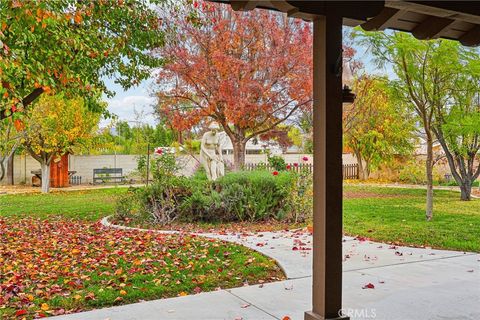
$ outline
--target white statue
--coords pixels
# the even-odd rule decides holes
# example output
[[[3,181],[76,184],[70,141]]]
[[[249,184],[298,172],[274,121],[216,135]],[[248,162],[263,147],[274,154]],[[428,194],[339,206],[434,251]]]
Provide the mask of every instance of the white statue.
[[[220,136],[218,132],[219,126],[213,122],[209,127],[210,131],[206,132],[202,137],[200,154],[200,162],[205,168],[208,179],[214,181],[218,178],[224,176],[225,169],[224,160],[222,154],[222,150],[220,142]]]

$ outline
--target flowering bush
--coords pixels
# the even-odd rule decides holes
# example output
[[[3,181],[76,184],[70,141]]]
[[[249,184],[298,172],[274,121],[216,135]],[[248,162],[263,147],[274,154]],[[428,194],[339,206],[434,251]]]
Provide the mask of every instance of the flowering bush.
[[[180,168],[177,163],[175,154],[169,150],[165,148],[156,148],[153,154],[150,158],[149,168],[150,170],[149,175],[149,179],[153,177],[153,179],[159,181],[167,177],[172,176],[176,174]],[[147,155],[139,155],[137,158],[137,170],[140,175],[145,182],[147,179],[147,163],[148,159]]]
[[[270,166],[271,167],[275,170],[277,171],[281,171],[286,169],[286,163],[282,156],[277,156],[273,155],[268,155],[268,162]]]
[[[292,182],[292,187],[291,192],[288,200],[291,205],[291,210],[292,220],[295,222],[304,221],[309,219],[312,217],[313,207],[313,179],[312,174],[305,169],[304,169],[300,171],[300,173],[296,174],[296,178]]]
[[[116,210],[118,217],[123,219],[127,217],[140,218],[150,215],[154,222],[163,224],[170,223],[178,218],[178,212],[177,207],[180,205],[183,198],[191,192],[188,184],[187,178],[177,176],[179,168],[174,153],[162,148],[156,148],[153,156],[150,160],[150,176],[153,177],[153,184],[144,188],[133,189],[126,195],[119,199]],[[143,155],[138,158],[137,165],[139,171],[144,173],[146,179],[147,165],[147,156]]]
[[[174,176],[178,172],[179,168],[176,162],[175,154],[162,151],[163,152],[157,154],[151,161],[151,166],[152,174],[154,181],[158,182],[163,181],[168,178]],[[161,150],[163,149],[158,149]]]

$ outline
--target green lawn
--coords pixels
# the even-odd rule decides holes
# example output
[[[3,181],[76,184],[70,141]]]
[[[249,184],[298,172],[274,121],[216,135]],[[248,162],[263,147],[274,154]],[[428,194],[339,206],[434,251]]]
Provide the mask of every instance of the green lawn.
[[[344,216],[344,229],[347,234],[364,236],[374,240],[399,243],[418,246],[428,246],[439,248],[480,252],[480,199],[475,199],[469,202],[463,202],[459,200],[459,193],[448,191],[435,191],[434,218],[432,222],[426,222],[424,217],[425,197],[425,190],[351,185],[345,185]],[[35,217],[44,218],[57,216],[88,221],[96,221],[102,217],[113,213],[116,195],[126,192],[127,188],[112,188],[87,191],[54,193],[46,195],[38,194],[12,195],[0,196],[0,216]],[[275,230],[275,226],[267,225],[269,229]],[[250,227],[246,225],[238,228],[242,229]],[[203,226],[207,229],[215,226]]]
[[[460,194],[452,191],[434,191],[434,212],[433,221],[429,222],[425,221],[425,203],[426,191],[417,189],[393,188],[346,185],[345,189],[344,212],[344,230],[347,234],[367,237],[373,240],[418,246],[428,246],[436,248],[470,251],[480,252],[480,199],[475,199],[469,202],[459,201]]]
[[[46,194],[42,194],[38,193],[32,194],[0,195],[0,216],[33,217],[37,217],[42,219],[47,218],[59,217],[89,221],[95,221],[114,212],[115,200],[117,195],[127,192],[128,188],[110,188],[106,189],[100,189],[83,191],[57,192]]]

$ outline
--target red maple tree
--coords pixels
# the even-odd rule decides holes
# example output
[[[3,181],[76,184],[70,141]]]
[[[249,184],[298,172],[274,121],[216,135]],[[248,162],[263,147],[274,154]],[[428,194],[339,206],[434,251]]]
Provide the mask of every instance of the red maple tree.
[[[170,13],[164,21],[165,28],[172,28],[173,39],[166,39],[165,47],[158,49],[168,62],[159,72],[157,78],[158,89],[157,93],[159,114],[168,118],[177,130],[188,130],[197,125],[215,121],[221,126],[231,140],[233,145],[235,170],[241,168],[245,161],[245,144],[251,139],[273,129],[290,117],[299,109],[311,110],[312,98],[312,29],[307,23],[300,20],[288,19],[285,15],[262,10],[256,10],[248,12],[235,12],[228,6],[195,1]]]
[[[293,141],[292,140],[288,135],[288,128],[276,128],[259,136],[260,140],[265,143],[269,143],[273,142],[277,144],[282,150],[284,152],[286,152],[288,148],[294,145]]]

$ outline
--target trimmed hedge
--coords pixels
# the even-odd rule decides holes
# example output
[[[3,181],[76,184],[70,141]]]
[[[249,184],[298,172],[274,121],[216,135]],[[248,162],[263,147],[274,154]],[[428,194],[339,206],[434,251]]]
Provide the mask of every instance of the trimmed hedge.
[[[120,200],[117,206],[117,216],[132,219],[150,217],[156,222],[164,224],[179,220],[189,222],[201,221],[206,222],[261,221],[269,219],[292,220],[292,205],[290,200],[296,184],[297,174],[284,171],[274,175],[267,171],[241,171],[229,173],[217,181],[213,182],[208,181],[205,176],[200,173],[191,178],[181,177],[171,177],[167,179],[162,179],[151,186],[132,190],[126,197]]]

